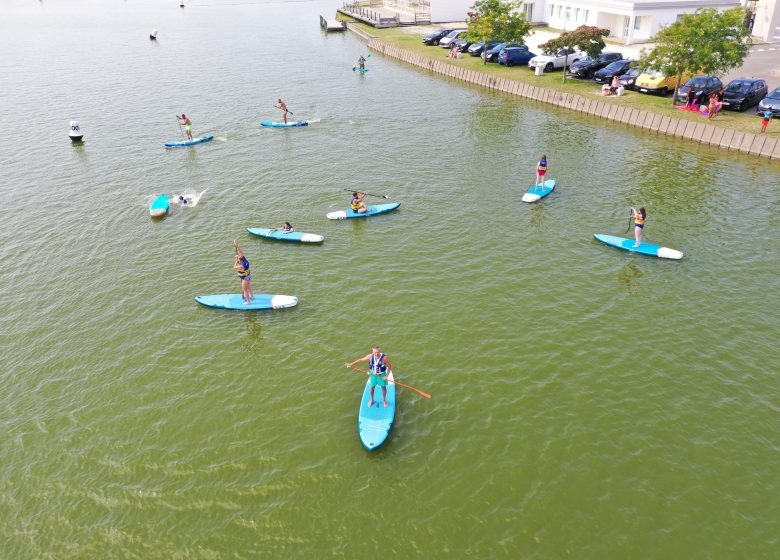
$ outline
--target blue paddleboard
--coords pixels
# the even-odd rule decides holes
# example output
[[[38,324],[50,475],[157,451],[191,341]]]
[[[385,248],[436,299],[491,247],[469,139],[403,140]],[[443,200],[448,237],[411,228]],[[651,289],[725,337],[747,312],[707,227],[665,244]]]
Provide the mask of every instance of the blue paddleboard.
[[[245,305],[241,294],[216,294],[195,297],[195,301],[205,306],[219,309],[238,310],[264,310],[286,308],[296,306],[299,299],[295,296],[268,294],[256,294],[249,305]]]
[[[353,70],[360,72],[367,72],[368,70],[369,69],[357,67],[353,67]]]
[[[594,237],[598,240],[607,245],[628,251],[661,258],[674,259],[681,259],[684,255],[680,251],[645,242],[642,242],[639,247],[634,247],[635,240],[603,234],[595,234]]]
[[[149,210],[150,216],[155,217],[160,217],[164,215],[169,211],[170,205],[170,200],[168,196],[163,194],[154,199],[150,206]]]
[[[396,210],[400,205],[400,203],[388,203],[390,204],[368,205],[368,212],[360,213],[356,212],[351,209],[331,212],[326,215],[328,219],[338,220],[356,218],[361,218],[378,215]]]
[[[308,243],[318,243],[323,241],[324,237],[321,235],[294,231],[290,232],[286,232],[282,230],[271,230],[268,228],[247,228],[247,231],[251,234],[259,237],[289,241]]]
[[[358,423],[358,431],[361,442],[368,451],[373,451],[380,447],[388,438],[393,425],[396,406],[396,388],[392,371],[388,371],[388,382],[386,398],[389,406],[384,407],[382,397],[382,389],[378,385],[374,390],[375,401],[371,408],[367,407],[370,400],[370,377],[364,389],[359,410]]]
[[[181,147],[194,145],[210,141],[214,138],[212,135],[196,138],[190,141],[181,141],[171,142],[165,143],[165,147]]]
[[[301,121],[284,123],[264,121],[259,124],[264,127],[287,128],[308,126],[309,122],[307,121]]]
[[[521,200],[528,203],[535,202],[547,196],[555,189],[556,183],[554,179],[547,179],[540,187],[534,186],[532,187],[523,195]]]

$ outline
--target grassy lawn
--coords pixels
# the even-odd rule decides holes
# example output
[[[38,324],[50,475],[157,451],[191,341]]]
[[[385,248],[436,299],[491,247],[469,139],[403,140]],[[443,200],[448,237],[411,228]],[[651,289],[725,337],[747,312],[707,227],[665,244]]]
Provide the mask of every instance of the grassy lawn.
[[[422,33],[413,33],[411,28],[398,28],[376,29],[364,24],[358,24],[368,33],[390,44],[422,56],[519,82],[547,88],[562,92],[576,94],[588,98],[597,98],[609,103],[614,103],[680,119],[701,122],[708,122],[713,125],[745,132],[759,133],[761,120],[755,113],[755,108],[748,109],[745,113],[722,111],[714,118],[708,121],[705,117],[677,109],[672,105],[671,96],[663,97],[631,91],[620,97],[601,95],[601,85],[589,80],[579,80],[568,78],[562,83],[562,72],[556,71],[537,77],[527,66],[519,67],[507,67],[494,63],[484,64],[481,57],[473,57],[467,54],[460,61],[446,58],[447,49],[435,46],[424,45],[421,41]]]

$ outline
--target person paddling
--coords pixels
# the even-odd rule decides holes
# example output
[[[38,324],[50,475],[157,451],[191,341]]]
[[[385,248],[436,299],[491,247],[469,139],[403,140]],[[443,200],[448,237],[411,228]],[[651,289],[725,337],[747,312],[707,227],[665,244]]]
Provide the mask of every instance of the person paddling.
[[[546,154],[543,154],[539,162],[538,162],[536,170],[537,174],[535,187],[544,187],[545,176],[547,171],[548,165],[547,158]]]
[[[278,227],[270,228],[269,231],[274,231],[281,230],[285,232],[285,233],[289,233],[293,231],[293,228],[290,223],[291,222],[285,221],[282,227]]]
[[[351,211],[358,213],[363,213],[368,212],[368,208],[364,202],[364,198],[365,194],[360,192],[353,192],[350,204]]]
[[[382,353],[379,346],[374,346],[370,354],[362,358],[356,360],[350,363],[345,363],[345,367],[352,368],[356,364],[369,361],[370,389],[370,400],[367,407],[372,407],[375,401],[374,396],[374,390],[377,385],[381,387],[384,407],[388,407],[387,396],[388,374],[391,369],[390,363],[386,355]]]
[[[357,62],[357,67],[362,70],[365,70],[365,66],[366,60],[367,59],[360,55]]]
[[[181,116],[176,115],[177,120],[179,121],[180,125],[183,125],[186,133],[187,140],[193,141],[192,128],[192,122],[183,112]]]
[[[274,106],[276,107],[283,111],[283,121],[286,125],[288,121],[287,116],[289,111],[285,103],[282,99],[278,99],[278,105]]]
[[[242,296],[245,305],[249,305],[254,296],[250,283],[251,279],[250,265],[240,248],[234,239],[233,243],[236,253],[234,267],[241,281],[242,289]]]
[[[637,208],[631,207],[632,217],[634,221],[635,231],[635,243],[634,248],[638,248],[641,244],[642,240],[642,233],[647,215],[644,207]]]

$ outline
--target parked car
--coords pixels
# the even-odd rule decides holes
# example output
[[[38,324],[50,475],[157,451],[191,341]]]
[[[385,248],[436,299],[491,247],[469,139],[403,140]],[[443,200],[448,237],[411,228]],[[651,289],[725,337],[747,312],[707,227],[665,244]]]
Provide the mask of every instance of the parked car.
[[[474,56],[480,56],[485,48],[485,42],[478,42],[472,44],[468,49],[468,53]],[[488,41],[487,44],[487,48],[490,49],[499,43],[495,41]]]
[[[642,93],[657,94],[664,96],[674,89],[677,83],[677,79],[676,75],[667,75],[660,71],[652,69],[645,69],[645,71],[637,77],[635,84],[635,89]],[[681,77],[685,80],[689,79],[689,75],[685,74]]]
[[[497,43],[495,46],[488,50],[483,54],[482,58],[487,60],[489,62],[497,62],[499,53],[505,48],[514,47],[522,47],[526,45],[518,43]]]
[[[725,88],[723,99],[723,107],[740,111],[744,111],[748,108],[758,104],[761,100],[765,98],[768,92],[768,86],[764,80],[756,78],[738,78],[730,82]]]
[[[593,78],[596,71],[600,70],[612,62],[621,60],[623,58],[621,53],[615,52],[602,52],[596,59],[587,56],[569,65],[569,71],[573,77],[583,79]]]
[[[443,48],[450,48],[453,41],[463,36],[467,33],[467,29],[457,29],[452,31],[444,37],[439,40],[439,46]]]
[[[677,100],[685,104],[688,100],[688,94],[692,91],[699,95],[700,99],[708,100],[710,95],[719,91],[723,86],[721,80],[714,76],[695,76],[689,80],[682,86],[678,89]]]
[[[454,40],[451,44],[451,46],[456,46],[460,52],[467,52],[467,50],[471,44],[467,39],[461,37]]]
[[[619,77],[627,73],[633,63],[635,65],[635,61],[628,59],[620,59],[612,62],[605,67],[595,72],[593,76],[594,81],[600,83],[610,83],[615,75]]]
[[[427,45],[432,46],[439,45],[440,40],[445,37],[453,31],[452,29],[442,29],[426,35],[422,38],[422,42]]]
[[[537,56],[531,59],[528,64],[530,68],[542,67],[546,73],[557,68],[563,68],[565,64],[572,64],[583,58],[584,54],[573,48],[563,48],[555,52],[549,52]]]
[[[518,47],[507,47],[500,51],[498,58],[498,63],[508,66],[526,65],[530,59],[537,55],[530,51],[526,45]]]
[[[774,117],[780,117],[780,88],[777,88],[771,92],[763,99],[758,103],[758,112],[761,113],[767,111],[771,111]]]
[[[634,66],[629,68],[625,73],[619,76],[620,83],[624,88],[632,90],[636,90],[635,83],[637,78],[644,72],[643,68],[638,66]]]

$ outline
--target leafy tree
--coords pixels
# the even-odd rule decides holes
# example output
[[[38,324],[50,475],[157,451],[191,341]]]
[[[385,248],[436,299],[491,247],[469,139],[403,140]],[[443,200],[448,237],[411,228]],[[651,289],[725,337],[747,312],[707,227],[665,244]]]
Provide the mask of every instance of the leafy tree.
[[[736,7],[720,13],[715,9],[701,9],[692,14],[686,14],[677,21],[662,29],[652,40],[658,45],[648,53],[643,53],[641,62],[646,67],[652,67],[668,75],[677,75],[677,82],[672,102],[676,100],[682,74],[688,72],[695,74],[722,74],[731,69],[742,65],[748,53],[748,46],[746,41],[750,34],[745,25],[746,11],[742,8]]]
[[[557,37],[539,46],[545,51],[558,51],[559,49],[575,47],[584,52],[592,58],[597,58],[605,46],[604,37],[609,35],[609,29],[583,25],[570,32],[564,31]],[[564,67],[563,76],[563,80],[565,83],[566,72]]]
[[[513,42],[522,43],[529,34],[531,29],[531,24],[526,20],[525,14],[520,11],[522,0],[476,0],[467,15],[469,24],[468,32],[466,36],[467,40],[474,42],[492,40],[502,42]]]

